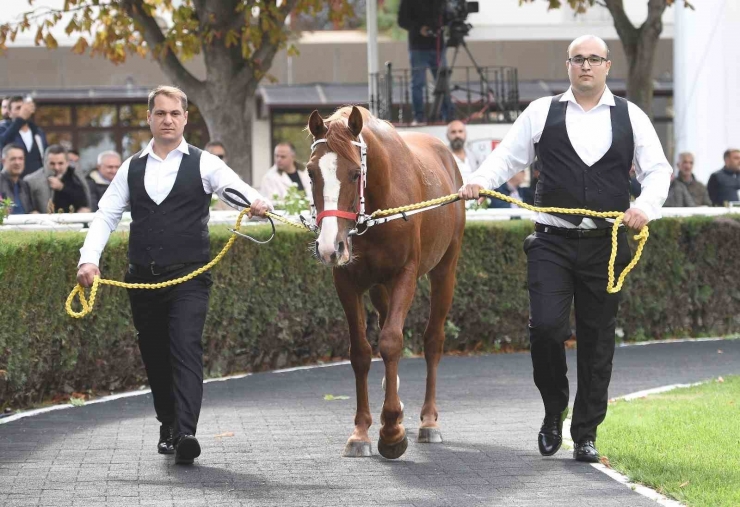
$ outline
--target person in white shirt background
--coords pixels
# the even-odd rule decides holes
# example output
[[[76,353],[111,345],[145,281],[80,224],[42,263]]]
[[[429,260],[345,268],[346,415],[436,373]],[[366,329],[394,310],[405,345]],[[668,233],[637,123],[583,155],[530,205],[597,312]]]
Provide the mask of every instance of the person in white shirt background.
[[[238,177],[220,158],[186,143],[183,134],[188,116],[186,95],[176,87],[160,86],[149,94],[147,117],[153,138],[145,149],[124,161],[103,196],[82,248],[77,279],[85,287],[91,286],[95,276],[100,276],[99,260],[111,233],[116,229],[125,208],[130,204],[132,220],[129,237],[127,282],[156,283],[183,276],[207,264],[210,259],[208,230],[209,208],[212,192],[223,199],[225,189],[232,189],[242,193],[251,203],[250,215],[263,216],[273,206],[254,189]],[[151,388],[157,418],[161,424],[157,449],[160,454],[175,454],[175,463],[189,464],[200,455],[200,446],[195,436],[202,401],[203,365],[202,336],[208,305],[211,282],[210,273],[206,272],[184,283],[161,289],[129,289],[129,297],[140,350]]]
[[[505,138],[459,191],[461,199],[479,198],[480,189],[494,189],[532,163],[537,155],[542,163],[534,205],[625,212],[623,224],[638,231],[651,220],[660,218],[660,210],[667,196],[672,172],[654,128],[646,114],[634,104],[613,95],[605,83],[611,64],[608,47],[602,39],[590,35],[577,38],[569,45],[566,65],[571,86],[562,96],[541,98],[531,103],[518,118]],[[562,441],[562,423],[567,414],[569,394],[564,343],[571,335],[570,321],[571,303],[575,302],[578,385],[570,431],[575,443],[574,458],[579,461],[598,462],[600,457],[595,447],[596,431],[606,414],[615,342],[615,325],[620,295],[606,293],[608,263],[611,247],[611,223],[606,220],[563,214],[537,213],[534,233],[525,240],[524,249],[528,258],[528,286],[530,301],[529,331],[535,383],[540,391],[545,407],[545,416],[537,439],[540,453],[547,456],[557,453]],[[632,258],[624,226],[619,233],[615,272],[620,273]],[[629,174],[633,161],[642,192],[630,208]]]
[[[479,166],[481,162],[472,150],[467,149],[467,132],[465,124],[459,120],[454,120],[447,125],[447,138],[449,143],[449,147],[453,154],[464,183],[467,183],[472,174]]]

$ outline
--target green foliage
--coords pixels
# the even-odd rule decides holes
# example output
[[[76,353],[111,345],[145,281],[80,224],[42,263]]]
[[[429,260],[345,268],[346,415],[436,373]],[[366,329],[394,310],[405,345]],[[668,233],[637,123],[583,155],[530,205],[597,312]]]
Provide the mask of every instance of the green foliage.
[[[2,225],[5,219],[10,213],[15,203],[9,198],[5,198],[7,199],[0,200],[0,225]]]
[[[288,189],[285,196],[281,200],[275,193],[272,197],[273,204],[276,210],[285,210],[290,215],[298,215],[302,211],[310,210],[310,203],[304,190],[299,190],[296,184],[292,184]]]
[[[162,61],[170,53],[185,62],[201,52],[206,47],[220,46],[238,49],[241,58],[259,70],[268,45],[283,47],[287,44],[289,32],[284,23],[289,13],[315,15],[325,9],[325,3],[320,0],[286,0],[280,3],[269,0],[242,0],[227,2],[220,0],[208,0],[197,2],[190,0],[111,0],[107,2],[96,0],[65,0],[64,6],[56,8],[34,5],[33,0],[28,0],[28,10],[17,19],[0,25],[0,52],[21,33],[35,30],[35,44],[54,49],[59,45],[51,31],[62,22],[67,36],[78,35],[78,40],[71,49],[77,54],[99,54],[115,63],[122,63],[131,55],[145,56],[150,53]],[[353,8],[344,0],[334,1],[328,12],[329,19],[338,23],[343,19],[353,15]]]
[[[64,311],[64,301],[75,283],[76,266],[84,237],[75,232],[4,232],[0,234],[0,281],[6,301],[0,308],[0,407],[33,405],[61,393],[132,389],[146,382],[136,342],[126,290],[105,286],[100,289],[94,312],[82,320],[70,319]],[[214,270],[211,304],[203,340],[206,376],[216,376],[327,361],[348,355],[348,339],[344,314],[333,287],[331,271],[316,262],[308,253],[311,234],[280,226],[276,239],[264,247],[240,240]],[[740,221],[727,218],[664,219],[651,225],[651,234],[640,264],[626,280],[618,325],[627,341],[684,336],[727,335],[740,330],[740,291],[737,287],[737,274],[740,270]],[[456,294],[446,327],[446,349],[451,352],[527,349],[528,296],[526,289],[526,259],[521,245],[533,228],[530,221],[468,223],[458,268]],[[406,323],[404,346],[413,354],[422,353],[423,335],[429,310],[429,281],[423,276]],[[122,281],[126,265],[127,234],[114,232],[102,259],[103,276]],[[211,229],[212,254],[218,253],[230,235],[225,226]],[[377,348],[378,327],[371,324],[368,339]],[[263,240],[269,235],[269,228],[255,227],[252,231]],[[377,322],[371,312],[369,322]]]

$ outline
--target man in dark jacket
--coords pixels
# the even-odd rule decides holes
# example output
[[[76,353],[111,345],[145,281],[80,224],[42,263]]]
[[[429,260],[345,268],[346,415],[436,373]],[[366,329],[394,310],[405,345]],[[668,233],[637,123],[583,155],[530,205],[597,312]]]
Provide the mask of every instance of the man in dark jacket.
[[[720,170],[712,174],[708,182],[707,189],[712,202],[716,206],[724,206],[729,202],[740,201],[738,192],[740,189],[740,150],[736,149],[727,149],[724,154],[725,167]]]
[[[43,155],[47,145],[46,137],[43,131],[30,120],[35,111],[35,104],[30,98],[26,99],[20,96],[10,97],[8,104],[10,120],[0,121],[0,149],[9,144],[16,144],[24,149],[25,158],[24,177],[43,167]]]
[[[32,209],[29,186],[21,177],[24,167],[24,150],[19,146],[10,144],[5,146],[2,150],[2,158],[3,168],[0,172],[0,199],[10,199],[14,202],[10,214],[24,214],[31,213]]]
[[[684,152],[679,154],[678,167],[678,174],[675,181],[684,185],[687,189],[695,206],[711,206],[712,202],[709,196],[706,186],[697,180],[693,174],[694,160],[693,154],[689,152]],[[664,206],[668,206],[671,199],[671,192],[669,189],[669,196]]]
[[[121,157],[116,151],[104,151],[99,154],[97,158],[97,168],[90,173],[85,180],[90,191],[91,204],[91,208],[94,213],[98,208],[98,203],[109,186],[121,165]]]
[[[31,199],[34,211],[41,213],[74,212],[79,213],[91,212],[89,190],[83,178],[75,169],[68,166],[66,149],[60,145],[52,145],[46,150],[44,158],[45,168],[30,175],[25,178],[31,190]]]
[[[424,90],[426,82],[426,70],[429,69],[436,80],[438,68],[446,66],[444,42],[441,29],[443,25],[442,12],[443,0],[402,0],[399,8],[398,19],[398,25],[408,31],[408,43],[412,73],[411,79],[413,115],[413,124],[417,124],[425,121],[424,102]],[[445,121],[450,120],[451,108],[449,97],[445,97],[442,105],[441,114]]]

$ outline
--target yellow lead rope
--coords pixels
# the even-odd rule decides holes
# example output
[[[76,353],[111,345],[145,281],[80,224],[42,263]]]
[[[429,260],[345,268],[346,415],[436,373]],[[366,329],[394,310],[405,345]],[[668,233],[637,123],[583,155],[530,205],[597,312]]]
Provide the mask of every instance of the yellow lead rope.
[[[597,212],[585,209],[575,209],[552,207],[535,207],[495,191],[481,190],[480,194],[497,198],[517,205],[521,208],[537,212],[572,214],[602,218],[615,218],[612,230],[612,246],[608,269],[607,293],[616,293],[620,291],[627,275],[639,261],[645,244],[649,236],[648,226],[644,226],[634,238],[638,243],[634,257],[619,276],[615,285],[614,265],[617,252],[617,240],[618,228],[624,217],[624,212]],[[158,289],[186,282],[212,268],[223,258],[235,241],[237,234],[233,233],[217,256],[204,266],[185,276],[159,283],[127,283],[95,277],[91,288],[89,300],[85,297],[85,289],[79,283],[69,294],[65,306],[67,314],[74,318],[81,318],[90,313],[94,306],[99,285],[109,285],[123,288],[140,289]],[[436,205],[449,203],[458,199],[458,194],[451,194],[446,196],[406,206],[374,211],[370,218],[377,218]],[[268,212],[269,217],[296,228],[305,229],[304,225],[296,223],[281,216]],[[235,231],[239,229],[244,215],[250,211],[248,207],[241,211],[236,221]],[[74,297],[78,296],[82,309],[79,313],[71,309]]]
[[[620,291],[627,275],[636,265],[639,261],[645,244],[649,236],[648,225],[644,226],[634,238],[638,243],[636,251],[632,259],[619,276],[615,285],[614,265],[617,252],[617,246],[618,228],[624,217],[624,212],[597,212],[585,209],[579,209],[552,207],[538,207],[530,205],[506,195],[498,192],[484,189],[478,192],[482,195],[493,197],[515,204],[524,209],[537,212],[571,214],[602,218],[615,218],[612,230],[612,246],[608,269],[608,276],[607,293],[616,293]],[[436,205],[449,203],[458,199],[458,194],[451,194],[439,198],[401,207],[375,211],[371,214],[371,218],[376,218],[414,210]]]
[[[81,318],[90,313],[94,306],[98,289],[100,285],[109,285],[123,288],[134,289],[158,289],[186,282],[207,271],[217,264],[225,255],[232,246],[237,236],[237,233],[233,233],[218,255],[207,264],[185,276],[159,283],[128,283],[105,279],[96,276],[91,288],[89,300],[85,297],[85,289],[79,284],[72,290],[67,299],[65,306],[67,314],[71,317],[76,318]],[[267,215],[272,218],[292,226],[303,229],[302,225],[293,222],[268,211]],[[244,215],[248,213],[250,209],[248,206],[241,211],[236,221],[235,230],[239,229]],[[80,304],[83,309],[79,312],[75,312],[72,308],[72,304],[76,295],[79,297]]]

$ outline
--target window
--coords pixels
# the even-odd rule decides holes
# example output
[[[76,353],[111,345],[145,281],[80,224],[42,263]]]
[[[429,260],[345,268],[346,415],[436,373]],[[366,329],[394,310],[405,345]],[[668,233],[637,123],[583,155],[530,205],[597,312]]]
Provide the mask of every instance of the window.
[[[143,102],[118,102],[87,104],[41,103],[37,107],[34,120],[46,133],[49,144],[61,144],[69,149],[78,149],[81,159],[80,166],[85,173],[95,168],[98,154],[103,151],[114,150],[122,154],[124,159],[144,148],[152,138],[146,119],[147,104]],[[189,106],[189,117],[184,136],[189,143],[202,148],[209,140],[207,127],[197,107],[192,102]]]

